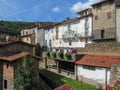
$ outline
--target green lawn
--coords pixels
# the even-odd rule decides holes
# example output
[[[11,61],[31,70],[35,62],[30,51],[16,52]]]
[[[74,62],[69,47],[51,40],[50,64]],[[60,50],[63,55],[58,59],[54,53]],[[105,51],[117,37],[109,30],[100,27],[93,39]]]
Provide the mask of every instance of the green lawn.
[[[53,80],[57,81],[57,83],[63,84],[67,84],[73,87],[74,87],[75,90],[96,90],[95,87],[88,84],[82,83],[78,81],[76,81],[72,79],[62,76],[52,72],[45,69],[40,69],[40,72],[49,78],[51,78]]]

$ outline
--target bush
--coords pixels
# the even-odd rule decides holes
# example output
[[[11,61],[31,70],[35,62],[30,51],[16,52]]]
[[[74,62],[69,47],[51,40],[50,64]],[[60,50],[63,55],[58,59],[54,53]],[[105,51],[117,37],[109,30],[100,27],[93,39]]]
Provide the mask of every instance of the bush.
[[[72,58],[71,54],[70,53],[66,53],[65,56],[67,60],[71,60]]]
[[[46,52],[46,56],[49,57],[50,57],[50,52]]]
[[[52,52],[52,57],[55,58],[56,58],[56,53],[54,52]]]
[[[63,55],[64,56],[62,52],[59,52],[58,55],[59,58],[62,59],[63,59]]]

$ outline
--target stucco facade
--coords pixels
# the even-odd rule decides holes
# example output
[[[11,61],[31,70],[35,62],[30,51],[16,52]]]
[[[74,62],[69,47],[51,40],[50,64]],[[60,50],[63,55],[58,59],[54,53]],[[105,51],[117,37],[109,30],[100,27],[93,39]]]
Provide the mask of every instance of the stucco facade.
[[[90,13],[86,13],[85,16],[83,13],[83,16],[74,18],[75,19],[69,19],[68,17],[65,21],[61,22],[61,24],[55,26],[54,37],[54,47],[65,47],[72,48],[85,47],[86,42],[87,43],[91,43],[91,38],[90,38],[92,35],[92,15]],[[82,11],[81,11],[82,13],[84,12]]]
[[[45,43],[48,48],[53,48],[54,37],[53,39],[54,30],[55,30],[53,26],[51,27],[49,27],[44,29],[45,33]]]
[[[93,18],[93,40],[106,39],[114,39],[116,38],[115,25],[115,5],[114,0],[106,0],[102,1],[93,5],[92,6],[93,10],[92,8]]]
[[[95,67],[95,70],[84,69],[83,66],[84,65],[77,65],[77,68],[78,78],[80,81],[84,80],[82,81],[90,84],[97,85],[98,83],[105,84],[105,83],[107,79],[107,83],[109,86],[110,73],[110,69],[101,67]]]

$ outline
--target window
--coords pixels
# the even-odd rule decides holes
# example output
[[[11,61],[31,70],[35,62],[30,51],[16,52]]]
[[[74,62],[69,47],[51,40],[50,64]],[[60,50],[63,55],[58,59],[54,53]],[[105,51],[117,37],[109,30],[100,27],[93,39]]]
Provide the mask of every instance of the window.
[[[4,89],[7,89],[7,80],[4,79]]]
[[[95,71],[95,67],[93,66],[91,66],[83,65],[83,68],[86,69]]]
[[[95,20],[98,20],[98,16],[95,16]]]
[[[28,35],[28,31],[26,31],[26,35]]]
[[[105,38],[105,30],[101,30],[101,38]]]
[[[9,68],[9,64],[7,62],[6,67]]]
[[[100,4],[96,6],[97,10],[101,9],[101,4]]]
[[[69,44],[70,45],[72,45],[72,41],[70,39]]]
[[[107,19],[111,19],[112,15],[111,17],[111,12],[110,12],[108,13],[107,14]]]

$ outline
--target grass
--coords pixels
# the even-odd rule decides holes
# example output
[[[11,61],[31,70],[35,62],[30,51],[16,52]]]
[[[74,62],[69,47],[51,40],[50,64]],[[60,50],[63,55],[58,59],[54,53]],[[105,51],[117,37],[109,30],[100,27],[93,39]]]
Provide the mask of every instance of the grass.
[[[63,84],[67,84],[71,86],[76,90],[96,90],[95,87],[88,84],[83,83],[79,81],[76,81],[72,79],[62,76],[52,72],[45,69],[40,69],[40,72],[46,76],[52,79],[53,80],[57,81],[57,83]]]

